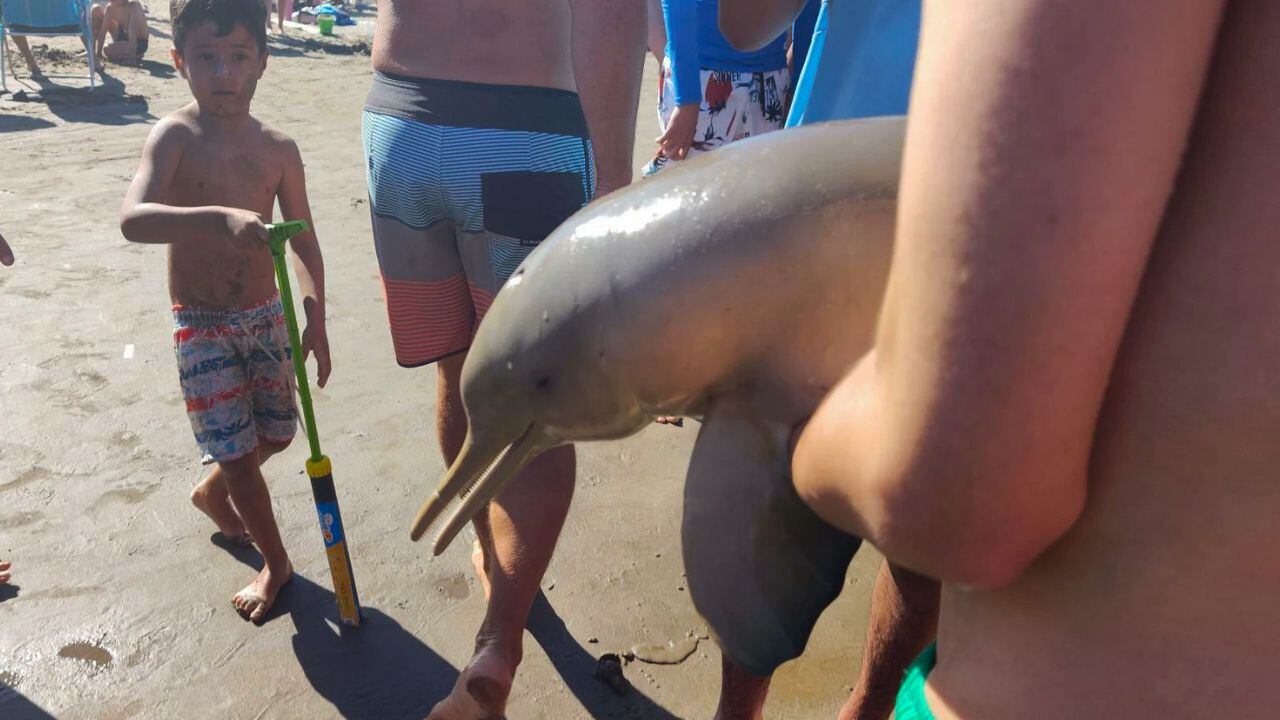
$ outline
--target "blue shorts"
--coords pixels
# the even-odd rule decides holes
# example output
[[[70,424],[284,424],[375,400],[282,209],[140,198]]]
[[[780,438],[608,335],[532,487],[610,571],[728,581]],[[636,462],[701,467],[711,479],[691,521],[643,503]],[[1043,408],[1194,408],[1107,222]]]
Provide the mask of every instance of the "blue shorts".
[[[550,88],[492,85],[395,76],[378,72],[375,76],[363,116],[362,129],[374,236],[397,363],[407,367],[423,365],[467,349],[493,297],[527,255],[561,223],[588,202],[595,192],[595,161],[577,93]]]

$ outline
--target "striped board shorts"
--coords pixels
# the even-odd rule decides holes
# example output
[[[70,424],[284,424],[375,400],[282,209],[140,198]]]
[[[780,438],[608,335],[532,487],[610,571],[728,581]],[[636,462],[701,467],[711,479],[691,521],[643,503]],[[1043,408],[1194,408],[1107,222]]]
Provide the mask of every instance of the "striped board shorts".
[[[588,202],[595,192],[595,167],[586,123],[576,92],[548,88],[495,85],[405,77],[376,72],[363,115],[362,129],[373,230],[396,359],[404,367],[422,366],[468,349],[478,325],[494,296],[528,254],[561,223]]]

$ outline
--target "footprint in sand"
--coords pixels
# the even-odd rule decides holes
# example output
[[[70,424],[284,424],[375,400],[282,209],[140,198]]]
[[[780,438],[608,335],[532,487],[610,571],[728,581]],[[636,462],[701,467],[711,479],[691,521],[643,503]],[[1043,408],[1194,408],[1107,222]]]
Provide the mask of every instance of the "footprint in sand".
[[[47,479],[52,477],[53,473],[50,469],[40,466],[32,466],[19,473],[15,479],[0,485],[0,492],[15,490],[25,485],[41,480]]]
[[[452,600],[461,600],[466,598],[470,595],[471,589],[465,574],[460,572],[438,576],[431,584],[437,592]]]
[[[128,431],[119,431],[111,435],[111,443],[117,447],[128,450],[138,447],[142,442],[141,436],[136,433]]]
[[[0,516],[0,527],[10,528],[14,528],[28,525],[43,519],[43,513],[36,511],[24,511],[13,514]]]
[[[108,359],[104,353],[67,353],[44,359],[35,365],[39,369],[49,371],[46,375],[30,383],[31,388],[51,400],[54,405],[75,415],[88,416],[100,411],[98,403],[92,402],[91,398],[99,393],[111,383],[104,374],[93,369],[94,364],[100,366]]]
[[[98,510],[107,505],[116,504],[135,505],[141,502],[151,495],[160,487],[160,483],[153,483],[148,485],[111,490],[104,493],[94,502],[92,509]]]
[[[84,361],[105,361],[109,357],[104,353],[89,352],[71,353],[64,351],[77,347],[82,347],[84,343],[76,341],[65,341],[59,344],[60,352],[56,355],[36,363],[36,367],[43,370],[48,370],[58,366],[74,364]]]

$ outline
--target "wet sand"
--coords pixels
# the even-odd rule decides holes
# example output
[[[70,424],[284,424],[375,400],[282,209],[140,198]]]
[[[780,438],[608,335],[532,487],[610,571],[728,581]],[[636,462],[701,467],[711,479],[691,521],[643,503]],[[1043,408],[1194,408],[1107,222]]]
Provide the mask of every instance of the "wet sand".
[[[484,605],[463,541],[433,560],[427,543],[411,544],[406,533],[417,507],[444,471],[433,437],[434,370],[401,370],[393,361],[368,220],[358,119],[371,72],[355,30],[322,44],[304,29],[271,44],[272,56],[253,111],[297,139],[306,162],[310,197],[326,260],[334,373],[328,388],[314,393],[322,442],[333,464],[366,622],[359,630],[340,631],[304,463],[303,440],[265,466],[281,530],[298,573],[265,626],[256,628],[237,616],[228,599],[252,577],[258,554],[216,544],[213,525],[191,507],[187,494],[203,473],[183,410],[172,352],[163,248],[127,244],[117,231],[117,212],[144,140],[155,120],[189,101],[185,84],[168,63],[168,24],[157,21],[148,61],[140,68],[108,68],[111,78],[101,90],[59,89],[34,97],[38,84],[9,80],[28,97],[0,96],[0,228],[15,250],[17,265],[0,269],[0,557],[14,561],[14,585],[0,588],[0,718],[419,718],[445,693],[468,658]],[[676,665],[632,661],[622,669],[633,690],[622,698],[593,676],[597,656],[647,645],[676,644],[706,631],[684,591],[679,542],[681,483],[697,426],[654,427],[626,441],[581,446],[576,499],[530,624],[509,718],[706,718],[715,710],[719,651],[707,640]],[[862,647],[867,597],[877,557],[864,550],[850,572],[846,592],[821,620],[806,655],[778,672],[767,710],[768,718],[832,718],[853,683]],[[647,161],[656,134],[654,65],[650,58],[639,115],[635,167]],[[82,88],[84,65],[44,57],[59,86]],[[74,40],[34,40],[33,44],[74,51]]]

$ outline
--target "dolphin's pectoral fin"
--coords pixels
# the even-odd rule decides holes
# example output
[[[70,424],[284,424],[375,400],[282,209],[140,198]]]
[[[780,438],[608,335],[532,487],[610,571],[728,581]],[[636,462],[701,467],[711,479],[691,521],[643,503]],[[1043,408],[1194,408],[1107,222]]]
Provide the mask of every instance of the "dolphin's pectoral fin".
[[[769,675],[784,662],[800,655],[822,611],[837,597],[843,586],[846,570],[861,541],[824,523],[799,499],[790,480],[785,427],[772,428],[746,414],[720,413],[716,407],[709,413],[696,442],[686,484],[682,536],[688,586],[696,608],[706,620],[729,658],[755,675]]]

